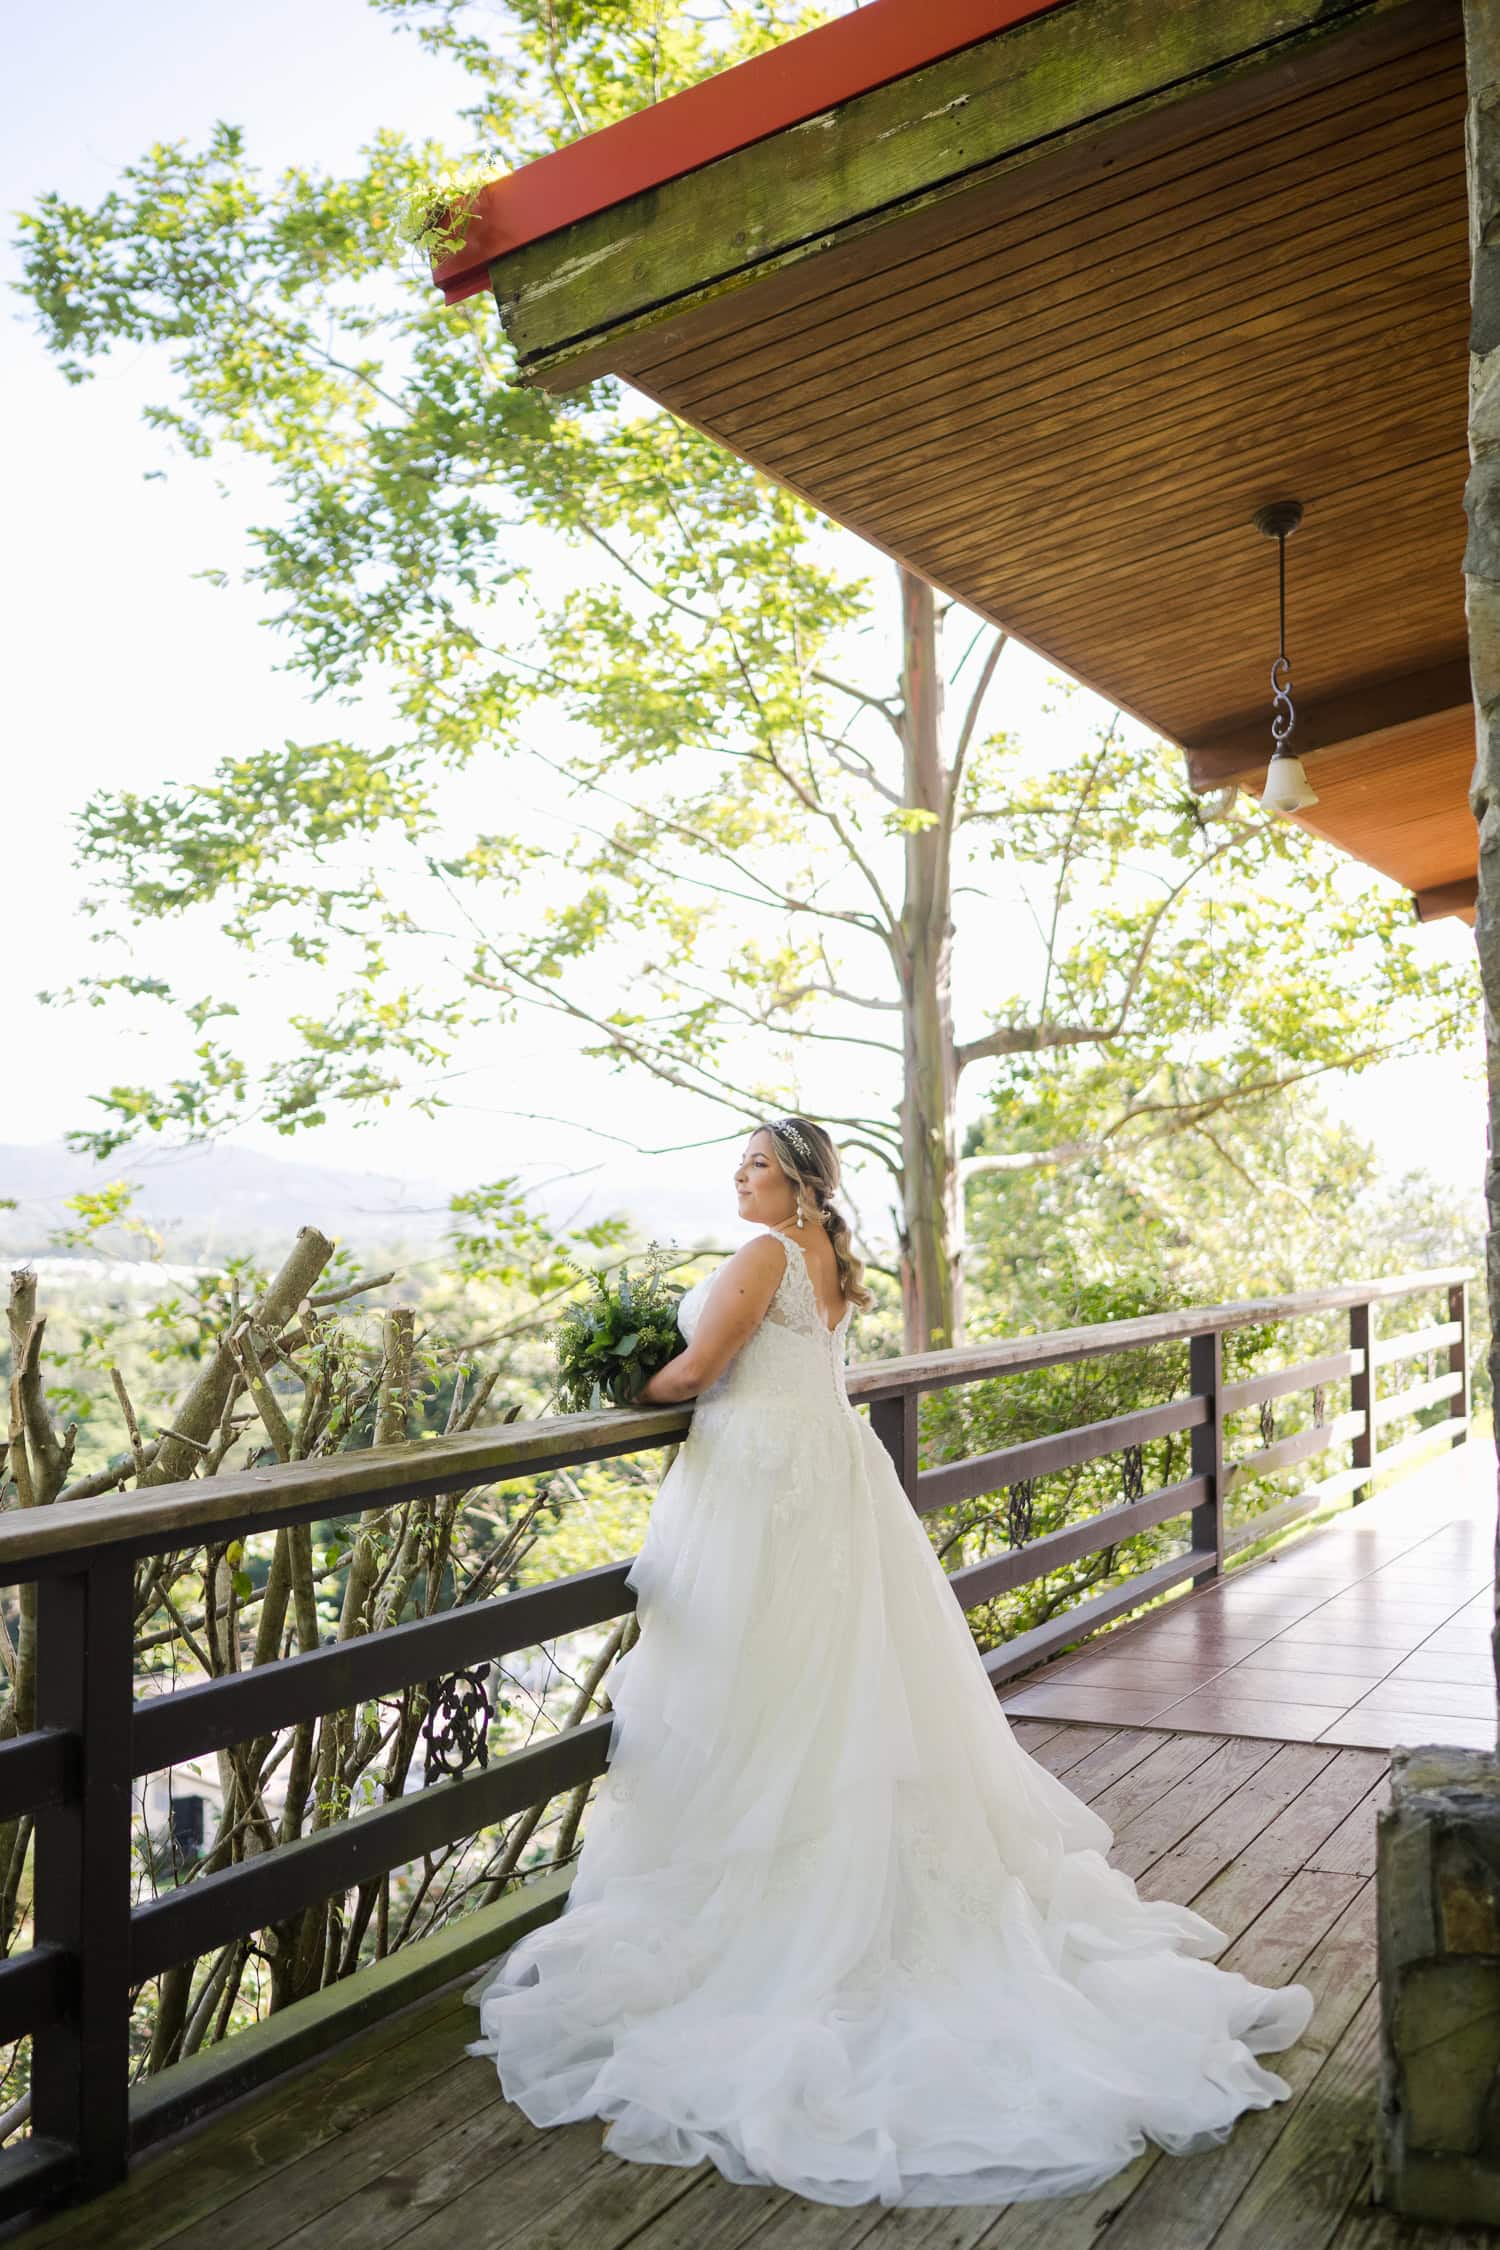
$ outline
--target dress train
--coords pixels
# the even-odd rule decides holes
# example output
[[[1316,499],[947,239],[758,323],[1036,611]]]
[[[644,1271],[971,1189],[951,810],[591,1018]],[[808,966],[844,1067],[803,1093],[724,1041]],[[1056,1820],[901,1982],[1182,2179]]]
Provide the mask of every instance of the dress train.
[[[1145,1897],[1107,1859],[1112,1829],[1016,1743],[961,1610],[882,1445],[848,1401],[843,1376],[848,1314],[829,1332],[795,1241],[785,1271],[765,1320],[695,1407],[690,1433],[660,1488],[632,1572],[641,1636],[614,1668],[612,1743],[563,1913],[520,1939],[470,1993],[504,2096],[541,2127],[594,2115],[609,2121],[602,2145],[618,2157],[683,2166],[709,2159],[727,2178],[837,2204],[956,2205],[1078,2194],[1102,2183],[1153,2141],[1179,2155],[1224,2142],[1240,2114],[1287,2097],[1288,2082],[1255,2058],[1295,2042],[1314,2009],[1307,1986],[1263,1987],[1213,1963],[1226,1935],[1190,1907]],[[690,1336],[709,1282],[685,1294],[680,1319]]]

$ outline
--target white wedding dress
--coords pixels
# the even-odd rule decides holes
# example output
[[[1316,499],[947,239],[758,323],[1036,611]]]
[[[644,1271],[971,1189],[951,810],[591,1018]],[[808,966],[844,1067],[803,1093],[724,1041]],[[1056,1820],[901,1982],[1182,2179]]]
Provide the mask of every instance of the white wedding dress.
[[[844,1352],[850,1309],[830,1333],[794,1237],[769,1228],[787,1246],[786,1269],[765,1319],[695,1406],[689,1434],[660,1488],[631,1573],[642,1633],[614,1670],[612,1741],[563,1913],[520,1939],[470,1992],[505,2097],[541,2127],[594,2115],[610,2121],[602,2145],[621,2158],[688,2166],[707,2158],[732,2182],[777,2185],[830,2204],[957,2205],[1079,2193],[1109,2178],[1152,2141],[1177,2154],[1223,2142],[1239,2114],[1288,2096],[1289,2085],[1254,2057],[1297,2040],[1314,2008],[1307,1986],[1262,1987],[1212,1963],[1226,1936],[1187,1906],[1145,1899],[1105,1858],[1113,1830],[1016,1743],[957,1600],[881,1443],[845,1395]],[[691,1337],[712,1277],[685,1292],[679,1321]]]

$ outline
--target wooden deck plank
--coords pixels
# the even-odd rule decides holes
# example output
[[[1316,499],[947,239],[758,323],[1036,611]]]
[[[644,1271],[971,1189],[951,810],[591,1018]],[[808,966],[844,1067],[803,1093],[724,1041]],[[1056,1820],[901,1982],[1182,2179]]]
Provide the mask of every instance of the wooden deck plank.
[[[1045,1745],[1066,1736],[1068,1731],[1067,1722],[1037,1718],[1017,1723],[1013,1730],[1018,1742],[1030,1755],[1039,1755]]]
[[[1120,1836],[1139,1820],[1152,1819],[1163,1831],[1192,1807],[1189,1825],[1276,1755],[1277,1743],[1252,1738],[1199,1736],[1163,1736],[1164,1747],[1100,1794],[1092,1803]],[[1209,1745],[1206,1755],[1193,1755],[1201,1743]],[[1171,1835],[1157,1847],[1163,1849],[1178,1838]]]
[[[1260,2250],[1269,2240],[1280,2250],[1326,2250],[1367,2172],[1379,2066],[1380,1994],[1372,1988],[1315,2080],[1315,2098],[1299,2106],[1214,2238],[1216,2250]]]
[[[1270,1825],[1284,1817],[1311,1786],[1317,1783],[1337,1753],[1322,1746],[1290,1741],[1274,1747],[1261,1741],[1259,1746],[1272,1752],[1233,1787],[1221,1791],[1194,1824],[1169,1840],[1191,1842],[1198,1850],[1236,1855],[1250,1849]],[[1159,1834],[1165,1842],[1176,1808],[1170,1800],[1139,1825],[1144,1834]],[[1192,1798],[1183,1796],[1182,1811],[1189,1809]],[[1293,1867],[1302,1865],[1302,1854],[1289,1863]],[[1348,1810],[1347,1797],[1338,1809]],[[1127,1834],[1135,1837],[1136,1825]]]
[[[188,2232],[238,2197],[250,2172],[262,2187],[309,2152],[317,2152],[370,2119],[381,2118],[424,2082],[449,2068],[472,2030],[472,2018],[455,1994],[442,1995],[396,2017],[307,2069],[143,2158],[104,2201],[61,2213],[27,2232],[39,2250],[73,2249],[99,2241],[100,2213],[107,2210],[109,2250],[150,2250]]]
[[[711,2168],[706,2177],[693,2179],[689,2189],[662,2216],[630,2239],[630,2250],[695,2250],[708,2243],[716,2250],[735,2250],[747,2243],[751,2250],[852,2250],[878,2236],[881,2206],[868,2204],[844,2207],[811,2203],[780,2189],[735,2186]],[[593,2250],[612,2250],[625,2239],[591,2233],[547,2245],[549,2250],[579,2250],[583,2242]],[[955,2249],[972,2238],[955,2235]]]
[[[789,2191],[778,2188],[735,2187],[713,2169],[701,2176],[695,2171],[683,2193],[631,2238],[631,2250],[737,2250],[753,2241],[754,2250],[769,2250],[773,2230],[786,2214],[802,2213],[809,2207]],[[872,2223],[868,2207],[863,2207],[866,2227]],[[580,2250],[577,2240],[566,2250]]]
[[[1324,1869],[1374,1874],[1376,1866],[1377,1846],[1377,1814],[1390,1800],[1390,1772],[1388,1762],[1381,1777],[1311,1857],[1309,1864]]]
[[[1155,1746],[1116,1780],[1098,1791],[1088,1791],[1086,1797],[1115,1828],[1152,1803],[1160,1793],[1213,1757],[1228,1738],[1220,1734],[1194,1733],[1175,1735],[1163,1730],[1155,1730]]]
[[[1161,1745],[1160,1728],[1149,1726],[1093,1726],[1084,1719],[1023,1719],[1011,1723],[1017,1733],[1022,1726],[1056,1726],[1062,1732],[1033,1756],[1051,1772],[1065,1774],[1069,1789],[1079,1798],[1091,1798]]]
[[[1177,2234],[1172,2212],[1179,2207],[1190,2216],[1204,2199],[1206,2175],[1240,2149],[1246,2127],[1286,2113],[1287,2103],[1277,2111],[1242,2115],[1228,2144],[1197,2157],[1170,2158],[1152,2143],[1129,2166],[1086,2196],[1010,2205],[983,2239],[983,2250],[1092,2250],[1102,2235],[1112,2250],[1121,2242],[1131,2250],[1183,2250],[1209,2238]],[[1252,1920],[1220,1957],[1220,1963],[1262,1982],[1279,1983],[1294,1975],[1314,1988],[1320,2010],[1337,2006],[1336,1996],[1348,1978],[1350,1933],[1357,1932],[1373,1960],[1373,1926],[1370,1911],[1360,1914],[1357,1899],[1346,1903],[1331,1927],[1318,1926],[1317,1942],[1304,1960],[1305,1940],[1299,1945],[1295,1913],[1307,1904],[1305,1897]],[[1295,2086],[1293,2067],[1299,2060],[1305,2080],[1315,2080],[1323,2052],[1308,2037],[1271,2064]],[[1219,2198],[1232,2202],[1233,2189],[1225,2182]],[[1222,1907],[1212,1918],[1225,1920]]]
[[[491,2111],[460,2122],[430,2148],[425,2161],[375,2178],[340,2210],[334,2231],[326,2218],[283,2238],[287,2250],[327,2250],[331,2240],[339,2250],[379,2250],[398,2241],[408,2250],[497,2250],[514,2242],[534,2243],[553,2212],[595,2172],[667,2173],[667,2187],[681,2190],[683,2175],[668,2167],[630,2166],[601,2152],[602,2123],[593,2118],[538,2131],[521,2147],[501,2144]]]
[[[1199,1905],[1200,1897],[1214,1880],[1234,1865],[1233,1855],[1226,1851],[1210,1852],[1194,1851],[1190,1838],[1142,1870],[1135,1880],[1144,1895],[1172,1900],[1208,1911]],[[1283,1878],[1279,1871],[1251,1870],[1247,1874],[1247,1884],[1253,1878],[1264,1900],[1270,1900]]]
[[[1244,1843],[1244,1855],[1257,1861],[1269,1859],[1289,1868],[1306,1865],[1388,1772],[1389,1759],[1383,1752],[1342,1748],[1301,1792],[1287,1804],[1281,1814]]]
[[[497,2165],[539,2135],[522,2112],[503,2102],[495,2073],[460,2050],[448,2070],[424,2085],[403,2088],[382,2112],[294,2161],[276,2175],[275,2195],[266,2197],[258,2180],[214,2215],[213,2250],[277,2250],[277,2245],[309,2242],[336,2226],[340,2244],[367,2239],[361,2229],[363,2199],[373,2194],[383,2210],[395,2208],[441,2178],[443,2167],[452,2162],[455,2135],[470,2143],[481,2138]]]
[[[1267,1974],[1254,1937],[1219,1958],[1264,1982],[1300,1980],[1313,1989],[1316,2005],[1310,2028],[1293,2048],[1264,2059],[1294,2089],[1289,2100],[1243,2114],[1226,2144],[1196,2156],[1174,2158],[1156,2165],[1110,2227],[1110,2250],[1201,2250],[1210,2242],[1219,2250],[1222,2228],[1238,2209],[1250,2182],[1261,2176],[1298,2118],[1315,2108],[1326,2065],[1369,2000],[1375,1973],[1375,1903],[1373,1882],[1366,1880],[1289,1976]],[[1270,1929],[1273,1961],[1287,1942],[1296,1943],[1290,1900]],[[1283,2250],[1282,2237],[1268,2226],[1256,2239],[1257,2250],[1269,2242]]]
[[[1115,1859],[1131,1875],[1192,1835],[1208,1851],[1221,1841],[1232,1850],[1242,1849],[1298,1794],[1335,1753],[1294,1744],[1280,1746],[1261,1740],[1247,1742],[1237,1739],[1226,1743],[1214,1757],[1117,1832]]]
[[[580,2117],[576,2123],[553,2126],[507,2162],[484,2162],[484,2146],[471,2141],[436,2183],[422,2172],[415,2191],[435,2207],[412,2228],[412,2190],[403,2203],[382,2203],[378,2181],[364,2207],[360,2232],[339,2232],[340,2250],[377,2250],[390,2241],[403,2242],[403,2250],[507,2250],[523,2242],[527,2249],[613,2250],[639,2232],[639,2223],[675,2200],[712,2168],[705,2164],[631,2164],[599,2147],[606,2129],[597,2117]],[[315,2250],[315,2236],[310,2234],[287,2250]],[[326,2231],[316,2250],[326,2250]]]

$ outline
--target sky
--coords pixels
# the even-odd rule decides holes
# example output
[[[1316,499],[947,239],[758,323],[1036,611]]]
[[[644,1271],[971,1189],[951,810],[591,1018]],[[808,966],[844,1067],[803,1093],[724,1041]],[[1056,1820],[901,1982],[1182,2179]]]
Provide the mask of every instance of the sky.
[[[143,405],[170,397],[170,377],[151,349],[119,351],[77,388],[62,379],[11,287],[0,332],[0,385],[7,407],[7,534],[0,560],[0,597],[8,646],[0,724],[7,815],[5,1029],[10,1094],[0,1140],[41,1144],[89,1120],[89,1094],[107,1083],[150,1076],[149,1037],[112,1011],[49,1007],[35,996],[94,966],[79,910],[83,881],[71,860],[70,823],[91,791],[205,776],[225,752],[347,728],[276,668],[287,651],[259,622],[255,589],[215,587],[195,573],[248,560],[245,528],[268,515],[265,488],[241,461],[187,462],[140,421]],[[0,200],[8,216],[50,188],[91,203],[155,140],[205,141],[216,118],[243,126],[252,156],[270,169],[292,162],[342,169],[377,128],[456,139],[468,81],[357,0],[260,0],[240,11],[158,0],[141,9],[77,0],[67,8],[6,11],[7,90],[0,94]],[[535,1021],[468,1062],[452,1111],[438,1121],[389,1112],[368,1128],[334,1122],[289,1144],[251,1126],[246,1141],[311,1162],[463,1185],[515,1170],[611,1208],[635,1185],[657,1210],[676,1193],[698,1221],[722,1209],[726,1238],[734,1233],[728,1178],[740,1131],[711,1147],[681,1148],[722,1129],[636,1083],[628,1091],[630,1139],[664,1152],[644,1159],[556,1118],[620,1113],[620,1082],[567,1055]],[[1394,1065],[1330,1093],[1333,1106],[1376,1139],[1387,1160],[1478,1187],[1485,1145],[1481,1093],[1473,1059]],[[1045,735],[1046,668],[1016,652],[1005,719]],[[1472,944],[1461,924],[1436,925],[1426,942],[1455,953]],[[0,255],[7,283],[18,270],[8,247]]]

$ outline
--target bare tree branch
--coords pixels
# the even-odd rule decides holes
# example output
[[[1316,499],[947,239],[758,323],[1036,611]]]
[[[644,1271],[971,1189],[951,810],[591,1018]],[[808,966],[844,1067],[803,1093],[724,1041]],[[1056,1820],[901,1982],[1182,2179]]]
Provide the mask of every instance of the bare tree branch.
[[[1009,637],[1005,630],[997,629],[985,657],[978,680],[970,697],[960,729],[947,780],[943,810],[944,828],[950,835],[956,823],[956,809],[968,752],[981,709]]]
[[[899,743],[903,740],[901,715],[899,705],[875,695],[835,676],[820,668],[815,668],[809,676],[817,682],[827,686],[859,705],[877,712],[888,723]]]

